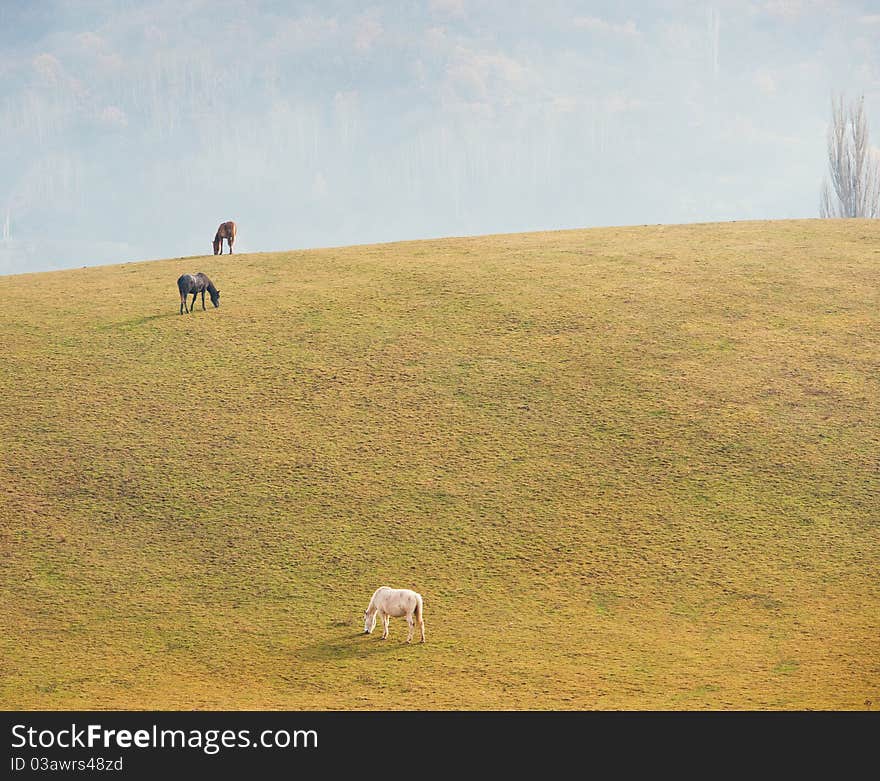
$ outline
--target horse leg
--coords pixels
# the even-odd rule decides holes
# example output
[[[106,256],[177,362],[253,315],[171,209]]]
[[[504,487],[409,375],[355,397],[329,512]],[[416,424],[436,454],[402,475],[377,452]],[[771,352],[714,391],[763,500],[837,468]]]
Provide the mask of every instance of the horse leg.
[[[189,309],[190,314],[194,309],[195,304],[197,295],[197,292],[195,292],[191,295],[193,296]]]
[[[234,239],[230,238],[231,239],[228,239],[229,250],[229,254],[233,254],[233,245]]]
[[[410,643],[412,639],[414,631],[414,622],[412,614],[407,614],[406,618],[408,626],[407,644]]]
[[[389,633],[389,629],[390,615],[388,614],[383,614],[382,618],[383,622],[383,634],[381,639],[383,640],[387,639]]]
[[[205,310],[206,312],[205,301],[205,292],[203,289],[201,292],[201,300],[204,312]]]

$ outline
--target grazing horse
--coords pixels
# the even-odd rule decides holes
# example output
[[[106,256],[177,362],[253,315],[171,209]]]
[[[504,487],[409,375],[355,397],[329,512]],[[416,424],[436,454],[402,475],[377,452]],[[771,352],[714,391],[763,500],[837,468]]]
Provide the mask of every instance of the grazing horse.
[[[423,597],[418,593],[408,589],[395,589],[385,586],[380,586],[373,594],[364,615],[364,630],[365,634],[371,634],[377,622],[377,617],[381,617],[383,622],[383,629],[382,640],[387,639],[388,635],[390,617],[398,617],[405,616],[409,627],[407,643],[411,642],[414,630],[414,622],[420,627],[421,642],[425,643],[425,633],[423,613]]]
[[[229,249],[229,254],[233,254],[233,246],[236,234],[236,224],[232,221],[228,221],[220,224],[213,240],[213,249],[214,255],[223,254],[223,239],[226,239]]]
[[[180,294],[180,314],[194,310],[197,293],[201,293],[202,308],[205,310],[205,290],[209,292],[214,307],[219,307],[220,292],[203,272],[199,272],[195,274],[184,274],[179,277],[177,283]],[[193,297],[191,306],[187,307],[187,296],[191,293]]]

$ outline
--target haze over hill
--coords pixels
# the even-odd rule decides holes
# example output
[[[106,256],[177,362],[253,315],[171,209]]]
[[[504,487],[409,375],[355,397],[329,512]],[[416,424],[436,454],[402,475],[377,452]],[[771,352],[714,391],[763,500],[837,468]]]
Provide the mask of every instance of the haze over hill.
[[[816,216],[831,90],[865,95],[867,117],[880,131],[880,17],[873,2],[642,2],[631,8],[613,2],[448,0],[413,3],[298,2],[170,0],[30,3],[23,0],[0,3],[0,69],[4,86],[0,118],[0,274],[205,253],[219,221],[237,220],[241,251],[264,251],[415,238],[589,226]]]

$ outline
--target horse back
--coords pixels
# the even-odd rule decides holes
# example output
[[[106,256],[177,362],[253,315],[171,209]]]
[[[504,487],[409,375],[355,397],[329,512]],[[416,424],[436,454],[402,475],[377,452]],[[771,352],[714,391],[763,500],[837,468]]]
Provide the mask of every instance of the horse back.
[[[208,289],[212,286],[211,280],[202,271],[195,274],[184,274],[179,277],[178,282],[178,287],[181,294],[186,293],[201,292]]]
[[[216,233],[215,240],[224,239],[234,239],[236,231],[236,224],[232,221],[226,221],[228,222],[221,223]]]
[[[199,272],[193,276],[196,282],[196,286],[199,291],[203,291],[212,287],[212,283],[208,276],[202,272]]]
[[[401,616],[418,610],[422,599],[420,594],[410,589],[397,589],[384,586],[377,589],[371,602],[375,604],[384,612],[393,616]]]

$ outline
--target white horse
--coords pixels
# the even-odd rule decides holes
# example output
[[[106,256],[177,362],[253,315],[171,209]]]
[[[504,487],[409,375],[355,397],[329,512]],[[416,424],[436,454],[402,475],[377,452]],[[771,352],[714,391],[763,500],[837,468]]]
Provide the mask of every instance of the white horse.
[[[385,586],[381,586],[373,594],[364,615],[364,630],[365,634],[371,634],[377,622],[377,617],[381,617],[383,622],[383,629],[382,640],[387,639],[388,635],[390,617],[398,617],[405,616],[409,627],[407,642],[411,642],[414,631],[414,624],[418,623],[420,630],[421,642],[425,643],[425,633],[423,613],[423,597],[418,593],[408,589],[395,589]]]

